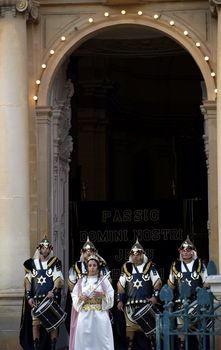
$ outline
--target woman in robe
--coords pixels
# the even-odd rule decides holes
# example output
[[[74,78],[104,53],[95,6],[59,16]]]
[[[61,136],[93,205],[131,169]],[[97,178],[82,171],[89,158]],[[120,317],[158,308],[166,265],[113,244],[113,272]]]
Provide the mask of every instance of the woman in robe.
[[[107,277],[108,275],[104,276],[100,276],[99,258],[95,255],[90,255],[87,261],[88,274],[85,276],[79,279],[72,292],[72,298],[73,306],[78,313],[77,320],[75,320],[76,324],[73,345],[71,350],[77,350],[81,349],[88,350],[114,350],[114,345],[112,328],[108,310],[113,307],[114,299],[114,291],[112,286]]]

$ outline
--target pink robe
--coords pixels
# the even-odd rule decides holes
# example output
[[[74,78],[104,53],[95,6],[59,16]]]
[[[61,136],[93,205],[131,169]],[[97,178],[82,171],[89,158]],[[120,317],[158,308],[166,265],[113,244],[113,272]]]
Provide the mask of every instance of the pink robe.
[[[78,313],[72,305],[71,312],[70,329],[69,345],[69,349],[74,350],[74,343],[76,328],[78,316]]]

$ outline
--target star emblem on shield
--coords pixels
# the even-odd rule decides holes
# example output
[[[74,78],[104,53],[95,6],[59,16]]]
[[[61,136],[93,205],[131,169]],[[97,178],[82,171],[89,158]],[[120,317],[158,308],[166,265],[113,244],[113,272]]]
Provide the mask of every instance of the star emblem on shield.
[[[46,284],[46,277],[41,276],[40,278],[37,278],[37,283],[40,284],[41,284],[41,287],[45,282]]]
[[[142,281],[141,281],[137,279],[137,280],[133,282],[133,287],[138,289],[141,288],[142,288]]]

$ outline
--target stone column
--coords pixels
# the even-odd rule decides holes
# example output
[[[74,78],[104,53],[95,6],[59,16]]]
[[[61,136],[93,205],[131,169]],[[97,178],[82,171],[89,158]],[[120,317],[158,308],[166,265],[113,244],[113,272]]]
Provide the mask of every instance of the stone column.
[[[201,107],[202,114],[204,115],[204,135],[203,135],[207,166],[208,184],[208,222],[209,244],[209,254],[210,256],[218,267],[219,259],[219,252],[217,248],[218,234],[217,209],[217,138],[216,125],[217,127],[216,118],[216,102],[212,101],[205,101]]]
[[[28,136],[28,110],[27,69],[26,20],[21,14],[17,14],[15,6],[5,6],[1,5],[0,9],[1,13],[0,24],[1,42],[0,65],[0,79],[1,83],[0,96],[0,207],[0,237],[1,242],[0,249],[0,294],[3,289],[9,293],[21,289],[23,272],[21,266],[24,256],[29,256],[29,175]]]
[[[38,188],[37,192],[38,194],[38,215],[37,219],[38,227],[37,226],[38,242],[46,234],[50,239],[50,216],[51,212],[50,201],[50,188],[51,186],[50,181],[52,181],[51,175],[51,120],[52,112],[50,107],[36,107],[37,138],[37,166]]]
[[[23,293],[23,277],[24,279],[23,263],[24,259],[29,257],[30,253],[29,238],[30,227],[29,210],[29,145],[28,112],[27,58],[26,25],[26,21],[31,8],[28,1],[2,0],[0,3],[0,31],[1,35],[0,62],[0,80],[1,84],[0,95],[0,242],[0,339],[1,349],[6,349],[8,348],[17,349],[19,323],[21,311],[20,307]]]
[[[218,204],[218,237],[217,248],[220,253],[221,249],[221,0],[210,0],[211,7],[213,11],[217,14],[217,87],[218,91],[217,96],[217,184]],[[218,268],[221,272],[221,255],[219,252],[219,261]]]

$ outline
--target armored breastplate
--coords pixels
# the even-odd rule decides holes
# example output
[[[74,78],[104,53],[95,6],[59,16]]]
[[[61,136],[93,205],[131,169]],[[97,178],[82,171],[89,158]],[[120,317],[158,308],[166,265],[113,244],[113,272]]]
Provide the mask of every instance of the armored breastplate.
[[[182,277],[180,279],[181,282],[186,282],[189,286],[191,289],[191,297],[194,297],[196,293],[196,288],[198,287],[202,287],[202,280],[200,276],[196,271],[191,272],[189,271],[185,271],[187,272],[182,272]]]
[[[38,268],[36,268],[36,265],[32,270],[32,293],[35,298],[39,299],[43,298],[47,295],[48,291],[52,290],[53,286],[53,272],[52,268],[50,268],[44,269],[41,263],[41,261]]]
[[[145,275],[142,273],[137,272],[133,274],[132,274],[130,278],[127,279],[126,288],[125,286],[127,298],[127,302],[132,303],[136,303],[144,301],[147,298],[151,297],[152,293],[152,285],[149,274]]]

